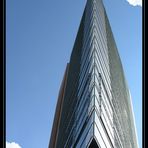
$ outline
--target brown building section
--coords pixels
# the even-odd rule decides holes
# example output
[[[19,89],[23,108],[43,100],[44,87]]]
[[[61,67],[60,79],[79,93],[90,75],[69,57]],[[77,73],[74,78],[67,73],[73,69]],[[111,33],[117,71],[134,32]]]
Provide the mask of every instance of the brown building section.
[[[67,78],[68,74],[69,64],[67,64],[63,79],[60,89],[60,90],[57,103],[56,108],[54,119],[52,130],[51,134],[51,138],[49,144],[49,148],[56,148],[57,136],[58,136],[59,124],[60,122],[62,109],[64,97],[66,84],[67,82]]]

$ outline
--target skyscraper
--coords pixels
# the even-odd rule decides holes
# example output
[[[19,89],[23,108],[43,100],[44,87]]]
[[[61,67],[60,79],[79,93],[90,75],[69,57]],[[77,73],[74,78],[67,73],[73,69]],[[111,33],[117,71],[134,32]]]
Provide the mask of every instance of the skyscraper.
[[[95,148],[138,148],[134,118],[132,108],[131,97],[124,74],[120,58],[118,52],[111,29],[102,1],[103,0],[87,0],[86,6],[83,14],[78,32],[71,55],[70,61],[67,65],[60,91],[57,104],[53,125],[49,146],[49,148],[86,148],[90,147]]]

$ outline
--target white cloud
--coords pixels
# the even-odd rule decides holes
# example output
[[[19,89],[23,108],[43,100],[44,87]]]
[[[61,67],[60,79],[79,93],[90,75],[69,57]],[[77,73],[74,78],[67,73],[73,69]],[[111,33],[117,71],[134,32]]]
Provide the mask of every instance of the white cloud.
[[[134,6],[141,6],[142,8],[142,0],[127,0],[129,3],[130,4]]]
[[[20,148],[22,147],[18,144],[14,142],[9,143],[11,142],[6,142],[6,148]]]

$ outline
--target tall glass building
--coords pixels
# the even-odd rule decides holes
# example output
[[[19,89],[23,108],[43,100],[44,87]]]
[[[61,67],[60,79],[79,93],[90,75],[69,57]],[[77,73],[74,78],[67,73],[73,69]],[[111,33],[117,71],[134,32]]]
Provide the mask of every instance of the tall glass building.
[[[111,29],[102,1],[103,0],[87,0],[86,6],[83,14],[78,32],[71,55],[70,61],[67,65],[62,83],[59,94],[50,140],[49,144],[49,148],[138,148],[136,132],[132,108],[131,97],[124,74],[122,65]]]

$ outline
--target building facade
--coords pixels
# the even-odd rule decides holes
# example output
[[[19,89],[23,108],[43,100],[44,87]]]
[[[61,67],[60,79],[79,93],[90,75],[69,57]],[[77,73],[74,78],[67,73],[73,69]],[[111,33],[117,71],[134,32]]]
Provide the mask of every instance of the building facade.
[[[57,104],[49,145],[49,148],[120,148],[138,148],[135,126],[130,93],[125,78],[121,62],[116,45],[102,0],[87,0],[87,1],[73,49],[71,54],[70,61],[67,65],[60,91]]]

